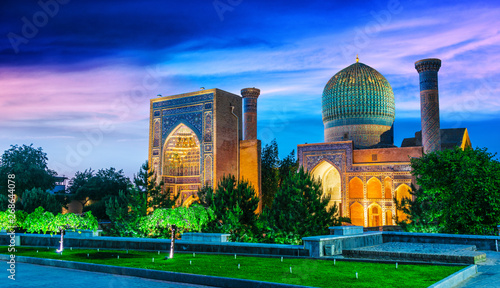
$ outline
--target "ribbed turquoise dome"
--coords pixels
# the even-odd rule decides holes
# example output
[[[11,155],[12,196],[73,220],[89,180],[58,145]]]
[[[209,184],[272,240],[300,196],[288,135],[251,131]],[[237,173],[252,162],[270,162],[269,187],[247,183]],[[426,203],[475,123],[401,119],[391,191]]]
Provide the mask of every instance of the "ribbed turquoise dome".
[[[355,145],[363,148],[379,144],[392,144],[392,128],[395,117],[395,103],[393,91],[389,83],[384,76],[374,69],[367,65],[357,62],[340,71],[329,80],[324,89],[322,97],[322,116],[325,127],[325,141],[329,142],[343,140],[351,140],[355,141]],[[348,129],[337,129],[348,125],[357,125]],[[371,135],[379,133],[377,139]],[[384,132],[390,128],[391,132]],[[357,134],[357,137],[350,137]],[[368,125],[376,125],[372,127]]]
[[[384,76],[374,69],[360,62],[353,64],[337,73],[329,80],[324,89],[322,99],[322,108],[323,122],[342,119],[361,118],[373,120],[391,125],[395,118],[395,104],[394,95],[391,86]]]

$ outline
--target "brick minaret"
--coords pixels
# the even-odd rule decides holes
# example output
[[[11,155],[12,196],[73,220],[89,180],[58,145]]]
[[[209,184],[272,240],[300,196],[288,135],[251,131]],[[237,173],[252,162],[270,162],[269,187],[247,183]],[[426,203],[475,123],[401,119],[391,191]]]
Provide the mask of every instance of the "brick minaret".
[[[257,139],[257,99],[260,94],[260,90],[256,88],[246,88],[241,90],[241,94],[244,100],[244,140],[252,140]]]
[[[441,150],[440,128],[439,109],[438,78],[438,72],[441,66],[441,60],[432,58],[428,59],[424,59],[416,62],[415,67],[419,74],[420,82],[421,119],[422,133],[422,144],[424,152],[425,153]]]

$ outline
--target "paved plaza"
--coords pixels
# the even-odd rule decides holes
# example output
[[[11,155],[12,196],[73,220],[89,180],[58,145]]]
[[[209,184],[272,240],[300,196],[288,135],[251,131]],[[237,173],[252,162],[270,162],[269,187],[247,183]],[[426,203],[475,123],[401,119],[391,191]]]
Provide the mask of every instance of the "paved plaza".
[[[1,274],[0,287],[19,288],[44,287],[49,288],[76,288],[80,287],[95,288],[152,288],[172,288],[176,287],[183,288],[212,288],[209,286],[205,286],[170,282],[147,279],[143,278],[84,271],[46,266],[23,263],[16,263],[16,280],[14,281],[7,278],[9,274],[5,269],[1,269]],[[7,267],[6,261],[0,261],[0,267]]]
[[[486,261],[477,264],[478,266],[478,274],[468,279],[455,288],[487,288],[500,287],[500,252],[486,251],[481,251],[486,253],[487,256]]]

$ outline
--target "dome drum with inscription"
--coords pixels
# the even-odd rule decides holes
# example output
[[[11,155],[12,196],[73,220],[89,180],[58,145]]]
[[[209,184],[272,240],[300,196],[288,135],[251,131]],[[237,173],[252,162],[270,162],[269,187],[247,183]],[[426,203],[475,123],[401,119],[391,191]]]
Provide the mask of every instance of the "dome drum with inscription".
[[[350,140],[354,142],[355,148],[393,147],[393,125],[395,117],[395,103],[393,91],[388,81],[379,72],[357,60],[355,63],[335,74],[325,86],[322,98],[322,113],[325,130],[325,142],[332,142]]]

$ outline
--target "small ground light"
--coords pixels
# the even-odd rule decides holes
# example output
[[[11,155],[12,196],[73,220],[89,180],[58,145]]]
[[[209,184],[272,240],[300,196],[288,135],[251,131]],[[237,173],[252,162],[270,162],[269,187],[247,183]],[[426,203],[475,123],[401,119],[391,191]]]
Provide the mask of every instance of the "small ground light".
[[[234,258],[237,259],[237,255],[235,254],[234,253]]]
[[[152,258],[152,262],[154,262],[154,258]]]
[[[356,273],[355,276],[356,274],[356,279],[358,279],[358,272],[356,272]]]
[[[160,251],[158,251],[158,255],[160,255]]]
[[[281,257],[281,262],[283,262],[283,257]]]
[[[238,269],[240,269],[240,264],[238,264]]]
[[[193,257],[195,257],[195,253],[193,251]]]
[[[117,255],[117,259],[119,259],[119,255]]]
[[[398,263],[396,261],[395,268],[398,269]]]
[[[334,265],[336,265],[336,259],[334,259]]]
[[[290,273],[292,273],[292,267],[290,265]]]
[[[97,252],[99,252],[99,248],[97,248]]]
[[[87,258],[89,258],[89,254],[87,254]]]
[[[72,251],[72,247],[70,247],[71,252]]]
[[[39,252],[37,249],[37,254]]]
[[[192,265],[192,261],[190,259],[190,265]]]

